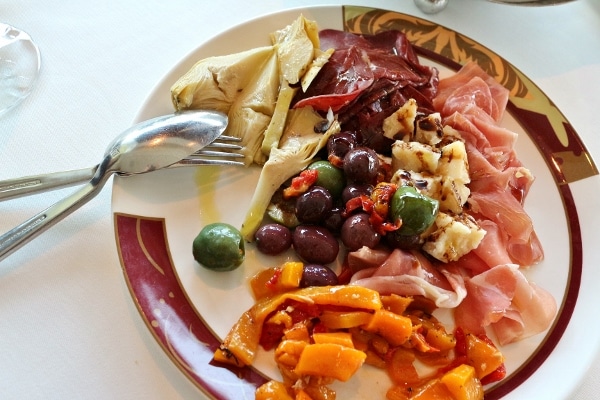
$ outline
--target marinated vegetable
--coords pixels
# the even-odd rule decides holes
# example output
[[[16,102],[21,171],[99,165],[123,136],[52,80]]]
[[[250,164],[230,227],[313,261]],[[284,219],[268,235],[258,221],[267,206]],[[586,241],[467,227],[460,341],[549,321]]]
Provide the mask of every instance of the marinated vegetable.
[[[435,221],[439,209],[439,205],[438,201],[420,193],[413,187],[407,186],[402,186],[396,190],[392,198],[390,208],[391,217],[393,221],[400,220],[401,225],[397,232],[399,234],[409,236],[419,235],[431,227]]]
[[[234,269],[241,265],[245,257],[245,244],[239,231],[231,225],[223,223],[214,223],[205,226],[193,241],[193,258],[206,268],[217,271],[229,271]]]
[[[292,243],[292,236],[290,230],[286,226],[276,223],[264,224],[255,234],[255,243],[258,250],[265,254],[274,255],[280,254],[290,248]]]
[[[287,119],[289,106],[296,91],[289,86],[299,84],[308,85],[320,68],[329,58],[330,52],[320,50],[318,31],[315,23],[300,16],[293,23],[278,31],[272,33],[271,38],[272,45],[230,55],[211,57],[199,61],[171,87],[171,96],[174,107],[178,110],[199,108],[214,109],[227,113],[229,118],[229,124],[225,134],[241,138],[248,165],[252,163],[264,164],[270,154],[271,148],[277,148]]]
[[[263,166],[259,180],[241,229],[242,235],[248,240],[252,240],[255,232],[260,226],[266,211],[271,203],[272,197],[284,182],[306,168],[321,148],[325,146],[329,136],[339,130],[339,125],[334,121],[325,133],[314,133],[314,127],[325,119],[309,108],[290,111],[285,131],[282,137],[278,148],[272,148],[268,161]]]
[[[259,346],[274,350],[274,358],[282,375],[282,381],[270,381],[256,389],[256,399],[288,398],[293,399],[315,398],[334,399],[336,394],[327,386],[334,380],[347,381],[366,363],[389,374],[392,384],[387,393],[388,399],[423,399],[427,398],[479,400],[483,399],[483,380],[488,383],[501,379],[505,375],[502,355],[485,335],[477,336],[461,331],[448,332],[436,318],[420,310],[414,299],[395,295],[383,296],[375,291],[356,286],[328,286],[299,289],[302,263],[286,263],[282,267],[266,270],[253,277],[251,283],[257,303],[243,315],[214,354],[215,361],[238,366],[251,364]],[[428,373],[419,372],[414,364],[417,360],[432,367]]]

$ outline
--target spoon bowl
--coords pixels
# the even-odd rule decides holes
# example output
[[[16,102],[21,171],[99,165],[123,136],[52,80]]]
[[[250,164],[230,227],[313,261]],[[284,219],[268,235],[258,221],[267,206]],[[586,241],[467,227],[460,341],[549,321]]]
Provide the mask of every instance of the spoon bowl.
[[[226,115],[215,111],[185,111],[159,117],[141,122],[126,130],[114,139],[109,145],[105,153],[103,162],[109,171],[123,175],[144,173],[168,167],[196,152],[212,142],[224,132],[228,120]]]
[[[207,146],[223,133],[228,123],[227,115],[213,111],[188,111],[159,117],[139,123],[128,129],[115,138],[107,148],[101,163],[94,167],[95,173],[90,181],[75,192],[27,220],[0,237],[0,261],[93,198],[100,190],[112,174],[131,175],[144,173],[168,167],[174,164]]]

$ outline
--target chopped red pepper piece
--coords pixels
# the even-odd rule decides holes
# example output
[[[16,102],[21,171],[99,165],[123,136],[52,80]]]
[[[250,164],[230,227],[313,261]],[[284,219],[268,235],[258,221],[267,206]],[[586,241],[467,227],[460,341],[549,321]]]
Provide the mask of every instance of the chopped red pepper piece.
[[[484,385],[495,382],[499,381],[505,378],[506,374],[506,368],[504,363],[501,365],[495,370],[481,379],[481,383]]]
[[[272,290],[274,290],[279,280],[282,273],[282,269],[278,269],[274,270],[273,274],[265,284],[266,287]]]
[[[349,216],[353,212],[357,210],[362,208],[362,210],[368,213],[372,212],[373,206],[373,202],[368,196],[364,195],[360,195],[351,199],[346,202],[345,208],[343,212],[343,216],[345,217]]]
[[[318,175],[318,170],[314,169],[309,170],[304,170],[300,172],[300,174],[292,179],[291,185],[283,190],[283,195],[284,199],[289,199],[293,197],[297,197],[306,192],[317,181]]]

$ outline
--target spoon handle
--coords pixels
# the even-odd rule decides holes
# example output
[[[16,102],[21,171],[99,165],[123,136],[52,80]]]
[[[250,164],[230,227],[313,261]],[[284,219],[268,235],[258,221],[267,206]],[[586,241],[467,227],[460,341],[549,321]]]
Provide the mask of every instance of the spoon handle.
[[[11,230],[0,236],[0,261],[39,235],[71,213],[90,200],[97,194],[107,181],[110,174],[96,174],[92,180],[80,188],[75,192],[54,204],[43,211],[30,218]]]
[[[55,189],[63,188],[91,180],[99,166],[94,167],[68,171],[50,173],[0,181],[0,201],[19,197],[31,194],[39,193]]]

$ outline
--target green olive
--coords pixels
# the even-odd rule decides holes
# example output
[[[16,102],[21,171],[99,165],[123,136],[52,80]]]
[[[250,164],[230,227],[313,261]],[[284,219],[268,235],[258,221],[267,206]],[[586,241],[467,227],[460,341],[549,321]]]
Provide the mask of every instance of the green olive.
[[[390,208],[390,215],[393,221],[402,220],[402,225],[396,232],[401,235],[411,236],[420,234],[427,230],[434,222],[439,210],[439,202],[417,191],[414,187],[408,186],[402,186],[397,189],[392,198]]]
[[[271,202],[267,208],[267,214],[272,220],[289,228],[293,228],[300,224],[295,214],[295,198],[291,199],[284,199],[282,190],[280,187],[272,197]]]
[[[328,161],[321,160],[311,163],[306,169],[317,170],[318,172],[318,176],[315,184],[328,190],[331,195],[335,198],[340,198],[346,182],[345,176],[342,169],[336,167]]]
[[[245,245],[241,233],[234,227],[225,223],[214,223],[205,226],[196,237],[193,242],[193,253],[194,259],[207,269],[218,271],[229,271],[238,267],[243,261],[245,257]]]

